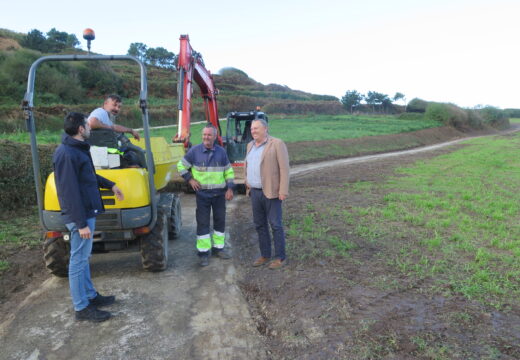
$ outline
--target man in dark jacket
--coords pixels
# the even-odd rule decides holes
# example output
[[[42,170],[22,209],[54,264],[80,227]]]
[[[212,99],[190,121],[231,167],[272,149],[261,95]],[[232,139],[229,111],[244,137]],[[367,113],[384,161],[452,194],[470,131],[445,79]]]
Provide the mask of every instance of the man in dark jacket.
[[[65,133],[62,139],[62,143],[56,150],[53,157],[54,175],[63,220],[71,234],[70,241],[69,282],[76,320],[86,320],[98,322],[106,320],[112,315],[108,312],[99,310],[96,307],[110,305],[115,301],[115,296],[102,296],[95,289],[91,280],[89,263],[95,226],[95,217],[105,211],[98,187],[112,189],[118,200],[123,200],[123,195],[120,189],[111,181],[96,174],[90,153],[90,147],[86,141],[91,133],[84,114],[72,112],[67,115],[64,122]]]

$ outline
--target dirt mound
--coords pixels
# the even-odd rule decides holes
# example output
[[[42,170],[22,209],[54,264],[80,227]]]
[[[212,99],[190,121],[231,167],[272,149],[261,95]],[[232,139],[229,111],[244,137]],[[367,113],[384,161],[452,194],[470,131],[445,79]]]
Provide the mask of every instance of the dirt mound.
[[[10,50],[14,50],[19,49],[21,48],[20,44],[15,40],[10,38],[6,38],[0,37],[0,51]]]

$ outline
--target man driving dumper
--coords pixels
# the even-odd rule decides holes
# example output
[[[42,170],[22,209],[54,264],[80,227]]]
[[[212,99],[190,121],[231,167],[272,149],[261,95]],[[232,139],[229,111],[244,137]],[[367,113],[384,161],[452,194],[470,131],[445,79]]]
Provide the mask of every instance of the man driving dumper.
[[[140,140],[139,133],[133,129],[119,124],[115,124],[113,120],[119,113],[122,105],[122,100],[120,96],[115,94],[107,96],[102,106],[92,111],[88,118],[88,122],[92,130],[92,137],[90,141],[91,145],[104,146],[111,147],[109,142],[105,143],[104,138],[113,139],[117,144],[117,140],[122,143],[118,148],[122,154],[124,165],[129,167],[144,166],[144,159],[142,159],[142,149],[130,143],[124,136],[125,133],[130,133],[136,140]],[[115,141],[114,133],[116,135],[120,134]]]

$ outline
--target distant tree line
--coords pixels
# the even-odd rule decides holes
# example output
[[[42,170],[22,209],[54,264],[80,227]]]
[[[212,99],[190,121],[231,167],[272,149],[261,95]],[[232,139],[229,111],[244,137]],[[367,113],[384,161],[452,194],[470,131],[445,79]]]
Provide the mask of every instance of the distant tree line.
[[[135,57],[147,64],[168,69],[175,69],[176,65],[176,58],[175,54],[162,47],[150,48],[145,44],[137,42],[139,43],[131,43],[129,48],[127,54]]]
[[[80,43],[74,34],[69,34],[65,32],[59,31],[53,28],[45,34],[39,30],[35,29],[31,30],[28,34],[24,36],[21,42],[22,46],[45,53],[59,53],[66,49],[75,49]]]
[[[387,112],[391,107],[394,102],[401,100],[405,101],[405,95],[399,92],[398,92],[391,98],[386,94],[374,91],[369,91],[366,95],[362,94],[355,90],[350,90],[345,93],[345,95],[341,98],[341,102],[346,110],[352,113],[354,111],[360,106],[363,100],[372,110],[372,112],[376,112],[377,110],[381,110],[383,112]]]

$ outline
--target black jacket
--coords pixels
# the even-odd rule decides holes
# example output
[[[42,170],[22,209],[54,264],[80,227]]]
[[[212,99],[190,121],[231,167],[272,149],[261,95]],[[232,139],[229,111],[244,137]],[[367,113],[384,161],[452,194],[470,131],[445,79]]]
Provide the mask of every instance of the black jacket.
[[[107,179],[96,174],[90,153],[90,145],[86,142],[77,140],[66,134],[63,134],[62,143],[56,150],[53,157],[54,174],[58,197],[62,213],[64,223],[75,223],[79,230],[87,225],[86,219],[93,217],[105,211],[98,187],[111,189],[115,183]]]

